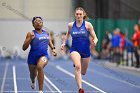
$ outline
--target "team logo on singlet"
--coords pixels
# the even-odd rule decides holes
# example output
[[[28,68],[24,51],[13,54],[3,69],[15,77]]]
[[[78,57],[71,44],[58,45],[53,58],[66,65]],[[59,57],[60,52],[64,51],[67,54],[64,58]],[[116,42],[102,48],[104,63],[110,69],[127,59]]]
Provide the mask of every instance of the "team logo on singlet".
[[[48,35],[47,37],[39,37],[39,40],[49,39]]]
[[[85,31],[81,31],[79,32],[73,32],[71,33],[75,35],[78,34],[85,34]]]

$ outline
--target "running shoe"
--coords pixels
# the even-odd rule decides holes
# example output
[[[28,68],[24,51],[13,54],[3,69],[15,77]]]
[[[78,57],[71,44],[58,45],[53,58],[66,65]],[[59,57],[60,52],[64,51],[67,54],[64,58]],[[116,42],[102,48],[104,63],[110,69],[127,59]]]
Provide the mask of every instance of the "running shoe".
[[[84,91],[81,87],[79,90],[79,93],[84,93]]]
[[[39,93],[43,93],[43,91],[39,91]]]
[[[36,88],[36,83],[34,82],[35,83],[31,83],[31,88],[34,89]]]

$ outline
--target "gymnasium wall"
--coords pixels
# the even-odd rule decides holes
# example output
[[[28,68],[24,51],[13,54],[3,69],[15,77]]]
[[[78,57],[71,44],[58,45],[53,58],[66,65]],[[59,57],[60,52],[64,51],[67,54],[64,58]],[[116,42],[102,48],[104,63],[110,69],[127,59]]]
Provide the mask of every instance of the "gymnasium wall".
[[[0,0],[0,19],[26,19],[22,16],[25,16],[29,18],[32,18],[34,16],[41,16],[49,20],[67,20],[73,17],[71,16],[73,15],[71,11],[73,8],[72,4],[72,0]]]
[[[29,51],[23,52],[22,49],[22,45],[26,36],[27,32],[31,31],[33,30],[32,23],[29,21],[25,21],[17,20],[13,21],[5,20],[7,21],[1,20],[0,23],[0,47],[5,47],[9,52],[13,52],[14,48],[17,47],[20,49],[20,53],[24,56],[26,56],[26,53]],[[48,28],[49,28],[50,31],[54,33],[54,37],[56,41],[55,42],[57,51],[58,49],[58,52],[61,44],[61,32],[66,32],[67,28],[67,26],[68,22],[64,21],[44,21],[44,26]]]
[[[27,32],[32,30],[33,29],[31,21],[33,16],[40,16],[43,18],[44,22],[44,26],[54,33],[55,40],[57,40],[56,45],[57,51],[59,51],[59,49],[61,42],[61,38],[60,36],[61,32],[66,32],[67,30],[67,25],[72,19],[73,21],[72,6],[72,0],[0,0],[0,49],[3,47],[7,49],[4,51],[7,51],[11,53],[13,52],[15,48],[19,48],[20,54],[23,56],[27,56],[27,52],[29,51],[23,52],[21,48],[25,38]]]

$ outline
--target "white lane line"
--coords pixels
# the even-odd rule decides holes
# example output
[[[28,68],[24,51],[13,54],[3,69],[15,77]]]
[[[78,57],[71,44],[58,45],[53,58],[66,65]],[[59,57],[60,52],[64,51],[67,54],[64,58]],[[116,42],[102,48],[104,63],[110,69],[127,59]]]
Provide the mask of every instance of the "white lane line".
[[[56,68],[59,70],[72,77],[75,78],[75,75],[66,70],[61,67],[57,65]],[[95,89],[101,92],[102,93],[106,93],[106,92],[100,89],[95,86],[94,86],[88,82],[84,80],[82,80],[82,82]]]
[[[48,82],[44,82],[44,83],[49,89],[51,93],[55,93],[52,89],[47,83]]]
[[[18,93],[38,93],[40,91],[18,91]],[[77,91],[65,90],[61,91],[64,93],[77,93]],[[45,93],[50,93],[55,92],[53,93],[58,93],[58,91],[42,91]],[[86,91],[86,93],[101,93],[98,91]],[[15,91],[3,91],[3,93],[13,93]]]
[[[17,78],[15,79],[26,80],[31,80],[28,78]],[[13,77],[8,77],[5,79],[9,80],[7,79],[12,79],[13,81]],[[3,78],[0,78],[1,82]]]
[[[127,84],[133,87],[140,88],[140,86],[138,85],[133,84],[124,80],[119,79],[112,76],[109,76],[101,72],[94,70],[94,71],[91,69],[87,69],[92,72],[96,72],[98,74],[111,79],[118,81],[122,83]]]
[[[8,63],[6,63],[4,73],[3,80],[1,88],[1,92],[0,93],[3,93],[5,84],[7,72],[8,67]]]
[[[13,76],[14,88],[15,93],[17,93],[17,88],[16,75],[16,68],[17,67],[13,66]]]
[[[44,75],[44,78],[55,88],[58,92],[59,93],[63,93],[59,90],[61,89],[59,89],[48,79],[46,75]]]

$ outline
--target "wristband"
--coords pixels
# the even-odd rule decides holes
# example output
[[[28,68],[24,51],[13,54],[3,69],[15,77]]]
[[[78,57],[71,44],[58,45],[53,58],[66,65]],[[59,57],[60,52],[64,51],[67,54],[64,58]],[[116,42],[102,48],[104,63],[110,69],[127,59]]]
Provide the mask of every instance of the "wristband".
[[[52,49],[52,50],[55,49],[55,45]]]

